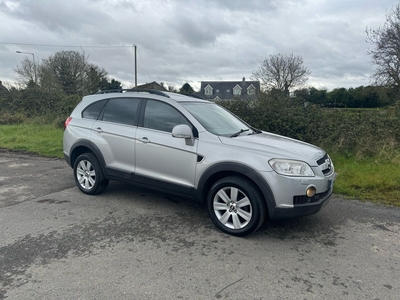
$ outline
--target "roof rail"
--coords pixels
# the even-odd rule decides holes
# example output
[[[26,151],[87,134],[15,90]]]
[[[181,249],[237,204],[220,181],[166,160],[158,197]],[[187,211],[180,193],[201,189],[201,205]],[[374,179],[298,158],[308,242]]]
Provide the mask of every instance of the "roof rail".
[[[131,89],[120,89],[102,90],[95,93],[96,94],[118,93],[135,92],[140,93],[147,93],[161,96],[169,98],[171,97],[165,93],[161,91],[149,89],[139,89],[133,88]]]
[[[198,95],[188,94],[190,95],[185,95],[193,98],[195,98],[205,100],[205,98]]]

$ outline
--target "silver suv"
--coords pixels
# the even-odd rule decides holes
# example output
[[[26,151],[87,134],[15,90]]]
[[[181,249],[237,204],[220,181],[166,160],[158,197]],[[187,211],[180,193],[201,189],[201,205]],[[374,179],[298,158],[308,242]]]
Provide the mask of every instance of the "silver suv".
[[[317,213],[327,202],[332,193],[336,174],[331,160],[327,153],[318,147],[296,140],[255,129],[225,109],[212,102],[179,94],[149,90],[122,90],[118,92],[102,92],[84,97],[66,121],[63,143],[64,158],[72,168],[77,187],[84,193],[91,195],[100,193],[107,187],[109,180],[120,180],[182,196],[187,196],[206,204],[212,221],[223,232],[237,236],[243,236],[252,233],[263,223],[265,218],[273,219],[302,216]]]

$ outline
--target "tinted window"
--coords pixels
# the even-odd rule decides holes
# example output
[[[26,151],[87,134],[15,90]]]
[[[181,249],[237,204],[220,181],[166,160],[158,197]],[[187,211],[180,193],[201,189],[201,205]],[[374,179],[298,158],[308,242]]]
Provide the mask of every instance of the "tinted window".
[[[124,124],[133,125],[140,100],[136,99],[124,98],[118,98],[114,99],[111,99],[107,104],[104,111],[103,120],[104,121],[119,123]]]
[[[82,112],[82,116],[83,118],[92,119],[97,119],[107,100],[101,100],[90,105]]]
[[[181,113],[171,106],[162,102],[152,100],[148,100],[147,103],[144,118],[144,127],[168,132],[172,132],[173,127],[177,125],[184,124],[191,126],[190,124]]]

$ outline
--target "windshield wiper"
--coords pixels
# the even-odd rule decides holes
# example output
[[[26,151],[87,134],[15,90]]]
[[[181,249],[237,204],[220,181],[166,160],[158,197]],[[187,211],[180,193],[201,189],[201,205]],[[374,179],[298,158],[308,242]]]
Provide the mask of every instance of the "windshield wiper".
[[[262,131],[258,129],[252,127],[251,130],[252,128],[253,132],[252,134],[258,134],[262,133]]]
[[[240,135],[240,134],[244,132],[249,131],[249,129],[241,129],[241,130],[235,133],[230,136],[232,139],[232,137],[236,137]]]

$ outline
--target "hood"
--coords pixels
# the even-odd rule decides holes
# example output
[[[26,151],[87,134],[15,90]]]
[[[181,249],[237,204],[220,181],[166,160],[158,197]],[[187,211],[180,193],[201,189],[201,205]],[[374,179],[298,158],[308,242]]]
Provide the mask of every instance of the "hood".
[[[223,144],[245,148],[252,150],[265,152],[271,158],[279,158],[299,160],[308,162],[310,165],[317,166],[316,161],[325,155],[325,151],[318,147],[301,141],[278,135],[266,132],[261,132],[263,133],[248,135],[243,135],[231,138],[222,136],[219,137]]]

